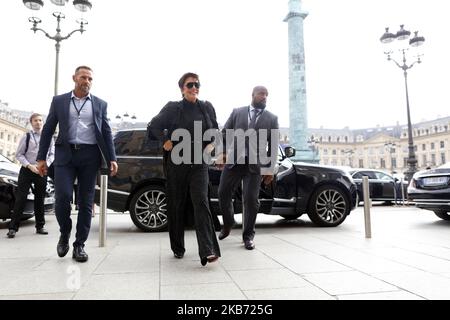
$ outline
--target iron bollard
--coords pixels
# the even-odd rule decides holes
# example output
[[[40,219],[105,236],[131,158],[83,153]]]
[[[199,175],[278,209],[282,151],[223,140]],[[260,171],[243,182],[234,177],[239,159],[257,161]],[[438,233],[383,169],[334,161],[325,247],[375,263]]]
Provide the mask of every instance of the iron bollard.
[[[371,203],[369,191],[369,181],[367,176],[363,176],[362,182],[363,184],[363,189],[364,209],[365,230],[365,237],[367,238],[371,238],[371,228],[370,211]]]
[[[106,244],[106,223],[107,201],[107,193],[108,179],[108,175],[101,175],[100,192],[100,208],[99,229],[99,247],[104,247]]]

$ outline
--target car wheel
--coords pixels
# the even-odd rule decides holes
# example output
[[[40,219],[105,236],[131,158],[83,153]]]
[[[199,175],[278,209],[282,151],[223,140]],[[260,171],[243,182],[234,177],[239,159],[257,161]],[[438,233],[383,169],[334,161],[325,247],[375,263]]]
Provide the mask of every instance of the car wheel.
[[[301,214],[295,214],[293,215],[279,215],[282,217],[287,220],[294,220],[301,216]]]
[[[308,215],[313,222],[318,225],[324,227],[333,227],[342,223],[346,218],[350,207],[348,198],[342,190],[338,187],[329,185],[319,187],[313,194],[308,205]]]
[[[133,222],[138,228],[146,232],[151,232],[162,231],[166,229],[168,224],[167,217],[167,199],[165,189],[159,186],[147,186],[135,192],[130,204],[130,215]]]
[[[450,216],[447,211],[437,210],[433,212],[440,218],[444,220],[450,221]]]

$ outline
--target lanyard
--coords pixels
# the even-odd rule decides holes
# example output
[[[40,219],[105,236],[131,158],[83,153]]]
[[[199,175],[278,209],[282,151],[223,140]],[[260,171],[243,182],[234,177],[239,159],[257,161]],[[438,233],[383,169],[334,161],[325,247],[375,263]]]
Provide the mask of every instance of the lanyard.
[[[37,140],[36,140],[34,131],[31,131],[31,134],[35,143],[36,146],[38,146]]]
[[[80,109],[77,108],[74,100],[74,97],[71,98],[73,99],[71,99],[76,110],[78,115],[78,118],[80,118],[80,114],[85,104],[89,98],[87,97],[81,106]]]

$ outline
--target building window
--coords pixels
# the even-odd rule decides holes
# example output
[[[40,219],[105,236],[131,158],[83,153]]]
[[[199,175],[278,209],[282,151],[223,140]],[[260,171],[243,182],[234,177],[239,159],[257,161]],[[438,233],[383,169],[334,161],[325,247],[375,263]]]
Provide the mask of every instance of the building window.
[[[425,153],[423,156],[422,154],[422,165],[425,166],[427,165],[427,157]]]
[[[430,147],[431,150],[434,150],[435,149],[435,145],[434,142],[431,142]]]
[[[324,148],[326,149],[323,149],[323,155],[328,155],[328,149]]]
[[[445,142],[444,141],[440,141],[440,146],[441,150],[443,148],[445,148]]]
[[[333,149],[332,151],[332,155],[336,155],[337,153],[336,149]]]
[[[436,155],[435,154],[431,154],[431,161],[433,166],[437,165],[436,164]]]
[[[391,160],[392,164],[391,163],[392,169],[398,168],[397,167],[396,158],[392,158]]]
[[[441,164],[445,164],[446,162],[446,160],[445,153],[441,153]]]
[[[385,160],[382,158],[380,160],[380,166],[382,169],[386,168]]]
[[[426,144],[422,144],[422,151],[425,151],[426,149]]]
[[[358,163],[359,161],[359,168],[364,168],[364,160],[363,159],[359,159]]]

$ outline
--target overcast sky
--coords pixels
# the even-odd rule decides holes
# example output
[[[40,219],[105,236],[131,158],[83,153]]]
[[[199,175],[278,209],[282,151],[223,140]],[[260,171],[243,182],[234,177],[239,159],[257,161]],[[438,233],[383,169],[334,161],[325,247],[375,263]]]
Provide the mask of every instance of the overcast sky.
[[[219,122],[223,124],[233,108],[249,104],[254,85],[265,85],[269,90],[268,109],[277,114],[281,126],[289,126],[288,56],[288,41],[287,24],[283,20],[288,12],[288,0],[168,0],[160,1],[138,0],[92,0],[93,9],[83,17],[88,20],[87,31],[81,35],[77,33],[61,43],[59,94],[73,89],[72,75],[76,66],[86,64],[94,69],[93,93],[109,102],[109,117],[114,120],[117,114],[135,114],[139,121],[148,121],[170,100],[177,100],[181,97],[176,83],[182,74],[189,71],[199,73],[202,84],[200,98],[211,101],[216,109]],[[359,128],[406,123],[406,107],[403,75],[401,69],[386,60],[379,39],[388,25],[395,34],[401,23],[410,31],[417,31],[426,38],[423,50],[422,64],[415,65],[408,73],[412,122],[416,122],[450,115],[449,100],[449,44],[450,20],[448,16],[450,0],[302,0],[302,6],[309,14],[304,23],[308,120],[310,128]],[[39,25],[51,34],[55,34],[56,20],[51,13],[60,9],[47,0],[41,11],[31,11],[24,6],[21,0],[1,0],[0,5],[0,99],[9,103],[11,108],[47,113],[53,93],[55,54],[54,41],[46,38],[43,33],[34,34],[30,29],[29,16],[36,15],[44,21]],[[74,21],[80,15],[69,2],[64,10],[66,17],[61,26],[63,36],[77,27]]]

